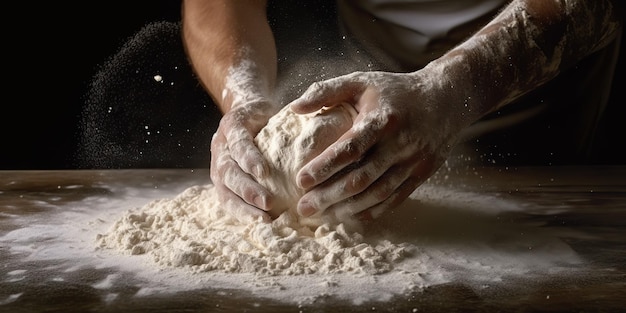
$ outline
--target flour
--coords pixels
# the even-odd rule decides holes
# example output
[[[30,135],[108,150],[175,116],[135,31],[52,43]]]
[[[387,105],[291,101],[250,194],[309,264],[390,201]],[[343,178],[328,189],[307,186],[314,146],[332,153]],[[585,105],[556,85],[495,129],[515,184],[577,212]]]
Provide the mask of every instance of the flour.
[[[245,225],[228,214],[220,205],[216,190],[212,184],[192,186],[171,199],[157,199],[138,209],[128,211],[114,224],[109,233],[98,236],[99,247],[118,249],[133,255],[150,254],[158,265],[173,267],[186,267],[194,272],[217,271],[229,273],[252,273],[272,275],[331,274],[339,273],[376,274],[388,272],[393,269],[395,264],[411,254],[412,248],[404,244],[395,244],[385,239],[365,240],[356,221],[347,220],[341,221],[331,215],[312,218],[301,218],[295,211],[296,203],[304,191],[298,188],[295,182],[295,175],[302,166],[334,141],[353,124],[354,109],[346,103],[305,115],[295,114],[287,107],[273,117],[254,140],[271,165],[271,176],[259,182],[275,193],[277,197],[273,211],[276,218],[270,224],[259,220]]]
[[[267,97],[266,91],[270,89],[267,80],[262,78],[264,76],[258,73],[262,71],[256,63],[251,60],[249,56],[252,52],[251,48],[247,47],[243,47],[240,51],[241,62],[235,66],[229,68],[226,76],[225,87],[222,91],[221,97],[223,103],[229,97],[233,97],[231,106],[235,107],[255,102],[263,102]]]

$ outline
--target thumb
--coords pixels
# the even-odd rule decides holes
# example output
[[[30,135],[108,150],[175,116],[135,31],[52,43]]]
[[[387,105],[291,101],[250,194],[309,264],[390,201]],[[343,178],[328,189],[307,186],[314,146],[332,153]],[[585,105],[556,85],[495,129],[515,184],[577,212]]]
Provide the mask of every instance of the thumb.
[[[344,77],[339,77],[328,80],[314,83],[297,99],[290,103],[291,109],[296,113],[301,114],[305,114],[317,111],[323,107],[332,107],[345,102],[353,104],[355,96],[355,85]]]

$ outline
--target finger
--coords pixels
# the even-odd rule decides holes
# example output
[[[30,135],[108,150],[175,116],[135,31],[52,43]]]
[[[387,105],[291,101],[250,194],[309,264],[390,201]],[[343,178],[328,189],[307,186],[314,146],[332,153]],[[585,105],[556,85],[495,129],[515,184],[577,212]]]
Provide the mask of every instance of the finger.
[[[225,137],[220,129],[213,135],[210,148],[211,150],[210,173],[211,179],[214,184],[221,183],[221,178],[223,177],[223,173],[222,169],[225,162],[227,162],[230,157],[230,153],[228,151]]]
[[[388,172],[377,182],[371,186],[364,192],[354,197],[349,201],[345,201],[349,206],[344,203],[337,205],[336,212],[337,216],[342,216],[355,215],[361,219],[369,219],[377,218],[386,210],[401,204],[413,191],[427,180],[431,176],[434,171],[434,159],[424,159],[416,165],[411,175],[399,184],[395,189],[390,192],[390,186],[403,177],[402,173],[407,172],[405,168],[401,166],[396,167]]]
[[[343,102],[353,103],[356,95],[364,88],[360,82],[352,80],[353,75],[349,75],[320,82],[313,83],[302,95],[302,96],[290,103],[291,108],[295,113],[302,114],[310,113],[318,110],[325,106],[333,106]]]
[[[300,169],[298,173],[296,182],[300,188],[308,189],[325,181],[349,165],[355,163],[363,158],[369,149],[377,143],[381,134],[372,123],[365,127],[354,128],[354,126],[343,135],[334,143]]]
[[[299,213],[304,216],[309,216],[324,211],[338,203],[346,204],[354,200],[353,196],[357,195],[363,191],[380,177],[391,165],[393,160],[384,154],[378,153],[376,158],[368,157],[359,162],[351,164],[329,179],[314,188],[301,197],[297,208]],[[348,202],[344,201],[348,198]]]
[[[244,172],[238,167],[234,161],[233,161],[226,170],[223,181],[225,186],[237,195],[247,203],[265,211],[269,211],[272,207],[271,198],[271,193],[261,185],[256,182],[250,175]]]
[[[388,198],[372,207],[371,207],[356,214],[356,216],[359,220],[366,221],[370,221],[375,219],[379,217],[386,211],[390,209],[394,208],[398,206],[407,199],[420,184],[418,178],[412,177],[406,181],[393,193]],[[336,214],[345,214],[346,212],[341,213]],[[343,215],[337,215],[342,217],[343,219]]]
[[[232,159],[234,159],[245,172],[253,175],[258,179],[264,177],[269,171],[268,167],[262,155],[254,143],[252,135],[248,129],[243,125],[251,123],[247,120],[246,115],[242,115],[239,111],[224,116],[220,122],[219,129],[224,136],[224,142],[226,143]]]
[[[268,190],[258,183],[248,174],[241,169],[236,161],[231,158],[230,152],[226,146],[224,137],[221,134],[221,132],[217,132],[214,136],[212,143],[211,178],[214,184],[227,194],[233,193],[247,203],[263,210],[270,210],[272,206],[272,198],[271,194]]]
[[[378,179],[361,192],[334,205],[328,210],[333,210],[337,216],[351,216],[371,208],[375,207],[379,204],[385,202],[400,190],[402,185],[406,185],[413,181],[415,188],[427,178],[419,176],[411,176],[409,171],[403,166],[394,166],[388,170]]]
[[[265,159],[255,144],[252,137],[248,134],[239,133],[233,137],[229,138],[229,142],[228,146],[231,153],[232,157],[243,171],[252,175],[257,179],[265,178],[269,173],[269,168]]]
[[[230,216],[233,217],[242,223],[248,224],[260,220],[266,222],[271,222],[271,217],[266,213],[253,206],[248,204],[225,187],[220,188],[216,186],[218,193],[220,196],[220,203],[225,212]]]

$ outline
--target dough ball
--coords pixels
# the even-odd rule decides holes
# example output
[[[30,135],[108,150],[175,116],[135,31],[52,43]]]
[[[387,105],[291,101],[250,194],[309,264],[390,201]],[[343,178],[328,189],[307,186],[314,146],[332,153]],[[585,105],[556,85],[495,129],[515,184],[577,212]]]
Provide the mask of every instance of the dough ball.
[[[345,103],[336,106],[323,108],[319,111],[307,114],[295,114],[288,105],[270,119],[268,123],[255,138],[255,143],[268,161],[270,169],[270,175],[258,182],[270,190],[275,196],[274,208],[268,213],[275,218],[287,210],[291,210],[295,213],[297,203],[305,191],[297,186],[296,177],[299,170],[308,162],[318,155],[351,128],[356,112],[353,106]]]

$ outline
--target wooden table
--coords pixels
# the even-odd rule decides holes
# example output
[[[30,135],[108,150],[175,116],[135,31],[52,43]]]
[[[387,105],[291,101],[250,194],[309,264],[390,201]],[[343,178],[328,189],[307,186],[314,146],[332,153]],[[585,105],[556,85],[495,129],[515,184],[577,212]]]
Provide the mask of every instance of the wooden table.
[[[0,312],[127,312],[131,311],[160,312],[224,311],[253,312],[298,312],[345,311],[349,312],[556,311],[614,312],[626,309],[626,166],[600,167],[503,167],[469,168],[442,170],[425,185],[452,191],[432,201],[423,201],[410,230],[397,229],[403,235],[418,237],[432,248],[469,244],[494,251],[494,256],[515,249],[529,251],[516,253],[561,269],[558,273],[542,268],[534,273],[530,263],[521,263],[528,276],[501,275],[501,282],[481,283],[461,266],[449,269],[452,280],[415,289],[383,302],[374,302],[355,305],[329,295],[309,304],[283,303],[237,288],[225,290],[212,287],[210,275],[203,284],[191,283],[186,288],[169,284],[167,270],[156,271],[153,277],[140,276],[132,269],[141,267],[130,257],[119,264],[93,249],[93,235],[105,229],[126,209],[140,206],[154,199],[173,196],[192,185],[209,183],[208,170],[81,170],[59,171],[0,171]],[[381,227],[394,223],[394,218],[404,218],[398,213],[390,213],[379,221]],[[483,253],[481,261],[486,266],[497,265],[499,261],[486,258]],[[470,250],[466,259],[471,261],[473,256]],[[471,209],[478,204],[484,209]]]

